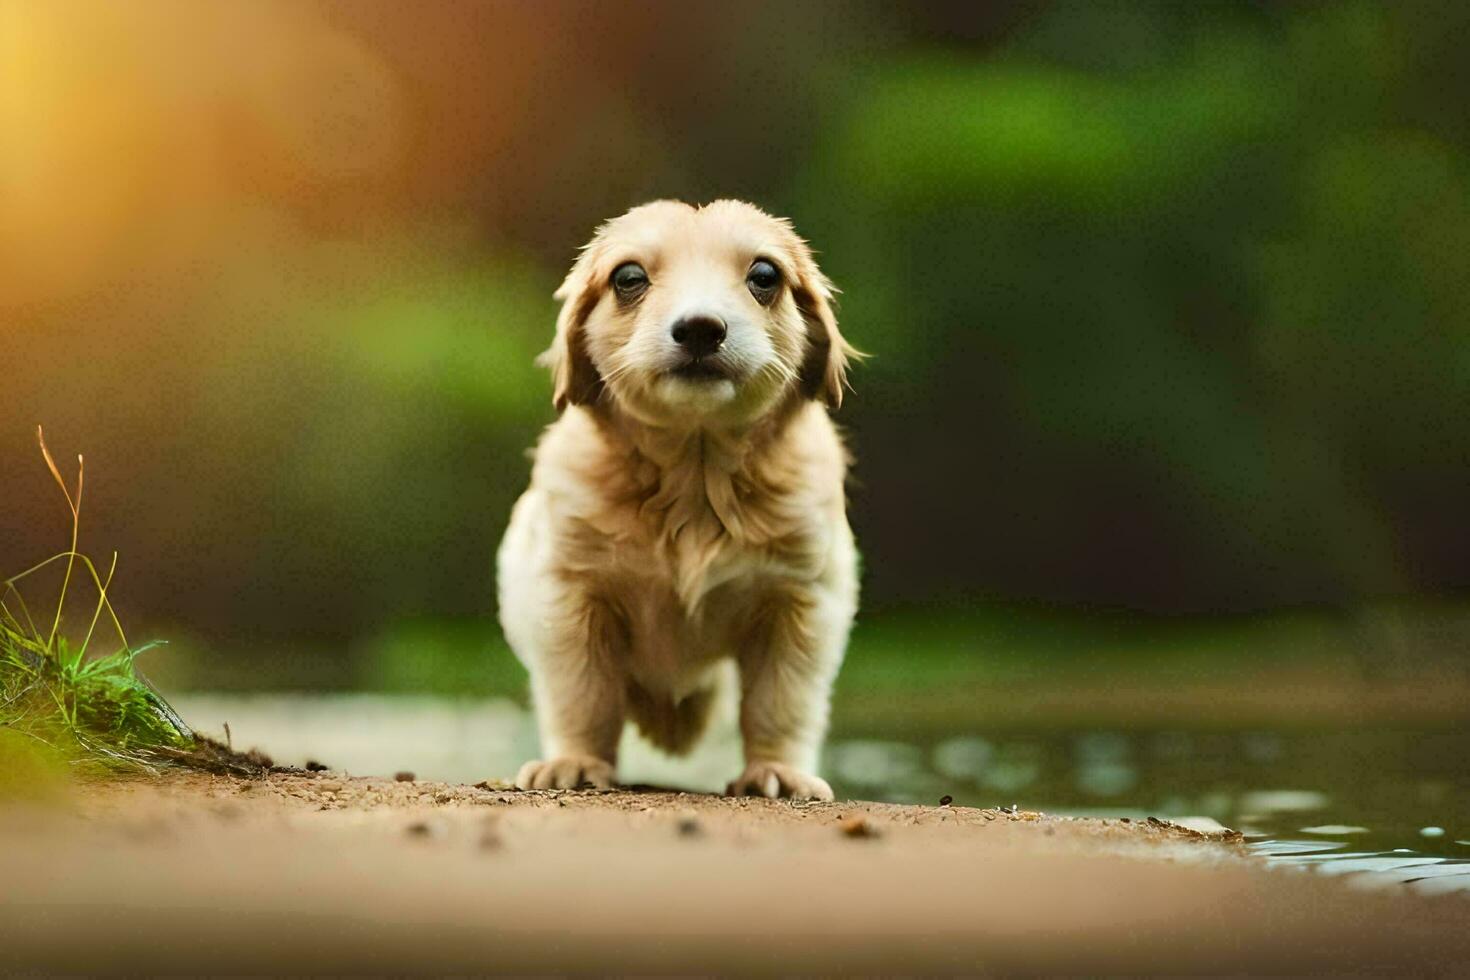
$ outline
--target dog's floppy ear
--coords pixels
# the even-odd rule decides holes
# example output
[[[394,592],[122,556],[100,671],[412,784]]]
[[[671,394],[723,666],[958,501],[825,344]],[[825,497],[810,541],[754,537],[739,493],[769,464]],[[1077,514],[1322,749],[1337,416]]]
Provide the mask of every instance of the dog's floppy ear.
[[[562,303],[552,344],[536,361],[551,370],[553,381],[553,403],[559,413],[569,405],[582,405],[597,402],[603,387],[603,381],[586,348],[585,323],[600,299],[600,285],[592,280],[592,258],[590,245],[580,257],[553,296]]]
[[[802,243],[797,252],[796,279],[792,286],[794,300],[806,323],[807,346],[800,373],[801,388],[806,397],[823,399],[832,410],[841,406],[846,381],[846,374],[850,362],[866,356],[848,343],[839,331],[834,312],[835,287],[816,265],[807,247]]]

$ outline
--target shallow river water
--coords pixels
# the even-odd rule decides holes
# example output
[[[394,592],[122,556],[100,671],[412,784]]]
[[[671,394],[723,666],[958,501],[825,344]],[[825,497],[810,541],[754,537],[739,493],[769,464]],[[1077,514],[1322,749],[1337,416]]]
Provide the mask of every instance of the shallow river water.
[[[1244,831],[1251,847],[1274,864],[1345,876],[1355,886],[1404,887],[1427,893],[1470,893],[1470,736],[1457,730],[1109,731],[1056,729],[1015,731],[975,730],[933,739],[853,738],[836,733],[825,754],[824,771],[841,797],[934,804],[949,795],[957,805],[1008,806],[1066,814],[1179,819],[1205,828],[1212,821]],[[174,698],[176,708],[202,730],[218,734],[228,722],[236,746],[259,746],[283,763],[301,765],[311,759],[363,776],[409,770],[421,778],[467,781],[510,776],[535,750],[534,726],[527,712],[510,702],[367,695],[195,695]],[[726,736],[694,759],[671,764],[635,741],[625,741],[622,758],[624,779],[708,789],[718,788],[738,766],[738,742]]]
[[[949,794],[957,804],[988,806],[1015,804],[1048,812],[1139,818],[1152,816],[1198,822],[1215,821],[1244,832],[1252,848],[1277,864],[1311,867],[1326,874],[1352,874],[1357,885],[1408,883],[1417,891],[1470,891],[1470,755],[1464,734],[1452,731],[1165,731],[1064,731],[967,734],[927,743],[875,740],[838,740],[828,752],[827,766],[836,783],[853,795],[927,803]]]

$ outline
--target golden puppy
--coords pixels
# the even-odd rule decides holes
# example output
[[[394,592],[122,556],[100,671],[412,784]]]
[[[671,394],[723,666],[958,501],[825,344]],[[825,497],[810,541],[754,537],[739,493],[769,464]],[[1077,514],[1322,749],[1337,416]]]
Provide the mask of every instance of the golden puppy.
[[[563,303],[552,346],[541,359],[552,370],[558,418],[536,448],[530,487],[515,506],[498,558],[500,614],[506,637],[530,673],[544,759],[527,763],[516,778],[522,788],[563,788],[614,783],[617,745],[626,718],[666,752],[682,753],[701,735],[727,660],[739,668],[745,771],[729,785],[729,793],[831,799],[831,787],[815,773],[829,701],[857,603],[857,554],[845,511],[846,452],[827,411],[841,402],[848,360],[856,355],[838,331],[831,307],[832,287],[789,224],[745,203],[721,200],[700,208],[663,200],[634,209],[600,227],[555,295]]]

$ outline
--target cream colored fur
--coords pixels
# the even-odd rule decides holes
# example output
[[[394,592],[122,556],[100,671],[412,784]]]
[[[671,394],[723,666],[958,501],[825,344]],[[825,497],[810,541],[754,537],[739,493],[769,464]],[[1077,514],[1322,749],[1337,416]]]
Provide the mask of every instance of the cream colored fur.
[[[632,720],[654,745],[674,754],[686,751],[701,736],[725,660],[738,665],[745,766],[729,792],[830,799],[832,790],[816,773],[830,695],[857,603],[857,555],[845,512],[846,453],[827,409],[840,403],[851,349],[839,334],[831,308],[832,288],[788,224],[740,202],[722,201],[700,208],[666,200],[637,208],[601,227],[556,294],[563,304],[553,345],[546,355],[561,416],[539,440],[529,488],[515,506],[499,555],[500,616],[508,641],[529,670],[544,758],[524,765],[516,782],[527,789],[613,784],[623,722]],[[690,380],[672,373],[682,354],[669,332],[678,318],[692,315],[719,317],[728,331],[717,358],[727,378]],[[782,282],[774,299],[761,303],[745,280],[756,258],[777,266]],[[647,289],[632,302],[611,286],[611,273],[625,262],[638,262],[647,273]]]

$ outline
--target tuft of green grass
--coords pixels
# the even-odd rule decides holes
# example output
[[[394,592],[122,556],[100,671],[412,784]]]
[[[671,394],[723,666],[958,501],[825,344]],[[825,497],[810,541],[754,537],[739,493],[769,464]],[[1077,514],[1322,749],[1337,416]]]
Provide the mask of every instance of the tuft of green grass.
[[[87,766],[152,770],[157,763],[176,759],[197,748],[195,735],[134,666],[139,655],[160,644],[156,641],[135,646],[130,643],[107,595],[118,563],[115,552],[104,577],[89,557],[77,551],[85,462],[79,454],[75,492],[69,488],[44,441],[39,425],[36,432],[43,458],[66,499],[72,520],[70,548],[0,583],[0,732],[13,744],[18,737],[35,743],[39,752]],[[53,611],[37,620],[22,596],[20,586],[30,577],[64,563],[64,573]],[[68,637],[68,603],[80,577],[88,578],[97,592],[85,630],[77,640]],[[107,633],[116,634],[107,653],[97,653]]]

